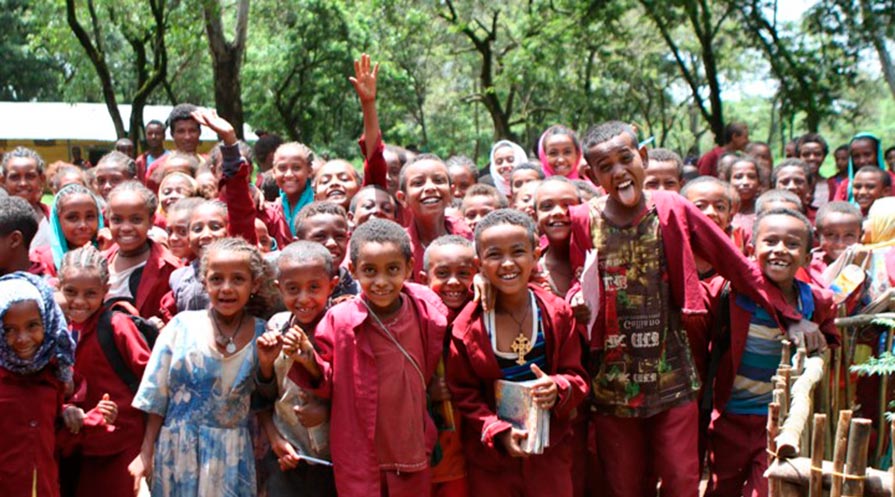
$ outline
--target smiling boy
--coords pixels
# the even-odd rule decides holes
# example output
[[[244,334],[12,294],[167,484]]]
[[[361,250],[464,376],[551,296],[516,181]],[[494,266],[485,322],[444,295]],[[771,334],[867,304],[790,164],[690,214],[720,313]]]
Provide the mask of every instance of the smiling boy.
[[[643,192],[644,166],[647,155],[629,124],[613,121],[591,128],[585,139],[585,157],[593,175],[608,194],[571,209],[572,233],[570,252],[573,268],[582,267],[586,250],[597,249],[601,278],[600,305],[599,318],[589,333],[594,414],[590,418],[598,434],[596,451],[600,453],[612,496],[644,495],[656,482],[643,476],[642,468],[647,464],[662,481],[662,491],[670,495],[695,496],[698,492],[697,407],[695,399],[700,385],[683,326],[689,315],[706,313],[693,255],[701,256],[780,321],[791,320],[790,333],[806,340],[809,350],[819,346],[817,326],[803,321],[802,315],[786,303],[777,288],[764,280],[759,269],[750,263],[719,228],[680,195],[663,192]]]

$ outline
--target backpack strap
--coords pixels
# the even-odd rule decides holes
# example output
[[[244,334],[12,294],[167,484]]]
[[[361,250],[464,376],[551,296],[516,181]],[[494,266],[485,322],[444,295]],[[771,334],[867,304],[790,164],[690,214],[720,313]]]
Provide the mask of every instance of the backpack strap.
[[[141,379],[126,365],[122,356],[114,340],[112,323],[111,322],[113,311],[111,307],[104,310],[100,317],[97,329],[97,338],[105,356],[110,365],[120,379],[127,385],[131,392],[136,393]]]
[[[723,355],[730,349],[730,282],[725,282],[720,295],[720,306],[718,316],[714,321],[712,325],[712,345],[701,405],[702,409],[711,412],[713,407],[714,381],[717,375]]]

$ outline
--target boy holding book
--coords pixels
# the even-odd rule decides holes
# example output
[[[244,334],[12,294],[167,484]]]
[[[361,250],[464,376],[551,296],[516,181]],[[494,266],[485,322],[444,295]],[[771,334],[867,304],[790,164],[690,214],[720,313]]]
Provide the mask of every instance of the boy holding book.
[[[298,363],[290,370],[290,378],[319,397],[332,400],[331,424],[339,428],[330,432],[330,445],[338,494],[342,497],[367,497],[371,496],[408,497],[428,496],[431,492],[429,464],[437,433],[426,407],[426,390],[441,357],[446,326],[446,311],[440,299],[428,288],[408,283],[413,265],[413,253],[409,238],[401,226],[391,221],[375,218],[366,222],[353,233],[349,251],[349,268],[361,287],[361,296],[333,306],[317,326],[314,345],[297,329],[294,340],[285,340],[284,345]]]
[[[572,442],[570,421],[588,390],[585,370],[581,364],[581,341],[575,330],[575,321],[567,304],[550,292],[528,283],[531,273],[536,266],[539,254],[536,228],[532,219],[523,213],[508,209],[501,209],[488,214],[476,227],[476,264],[495,292],[495,303],[492,311],[484,312],[479,302],[469,303],[454,321],[448,365],[448,378],[453,400],[462,414],[462,436],[467,459],[470,494],[494,496],[572,496],[571,468]],[[539,455],[531,455],[523,450],[529,437],[538,437],[540,433],[529,433],[498,417],[498,406],[495,394],[497,380],[520,382],[535,380],[531,388],[532,402],[540,409],[549,411],[549,446]]]
[[[593,398],[592,426],[597,434],[597,447],[612,495],[625,497],[655,494],[655,481],[643,476],[646,467],[662,480],[662,494],[696,497],[699,483],[697,439],[698,415],[696,398],[700,385],[685,330],[688,318],[707,312],[693,255],[701,257],[760,306],[767,309],[778,323],[787,323],[794,340],[804,339],[810,351],[823,343],[817,327],[784,301],[779,289],[765,281],[759,269],[745,258],[722,230],[680,195],[663,192],[643,192],[644,166],[648,154],[629,125],[613,120],[590,129],[585,140],[585,157],[593,175],[608,195],[571,208],[572,230],[570,253],[573,268],[582,267],[587,250],[597,249],[600,278],[600,299],[599,316],[589,332]]]

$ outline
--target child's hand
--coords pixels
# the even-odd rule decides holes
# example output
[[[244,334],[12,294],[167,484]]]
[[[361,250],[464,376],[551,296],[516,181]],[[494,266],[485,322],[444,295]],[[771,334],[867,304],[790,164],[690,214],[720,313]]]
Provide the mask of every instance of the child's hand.
[[[537,381],[532,388],[532,396],[536,404],[542,409],[549,410],[554,406],[558,396],[558,389],[556,384],[552,378],[541,370],[536,364],[531,364],[531,371],[535,374]]]
[[[97,237],[98,249],[102,251],[106,250],[112,246],[113,242],[110,228],[104,227],[98,231],[96,237]]]
[[[293,410],[301,424],[307,428],[317,426],[323,423],[328,419],[329,413],[328,407],[321,401],[303,391],[299,391],[298,395],[302,401],[302,405],[294,407]]]
[[[430,399],[434,402],[442,402],[449,401],[451,398],[450,392],[447,386],[446,379],[440,376],[434,376],[428,387],[428,392]]]
[[[582,293],[579,291],[572,296],[570,300],[570,306],[577,323],[587,326],[590,320],[590,310],[585,301]]]
[[[480,274],[475,274],[473,281],[473,292],[474,290],[473,302],[481,302],[482,308],[484,312],[488,312],[494,308],[496,298],[490,282],[485,277]]]
[[[367,103],[374,102],[376,98],[376,83],[379,67],[378,63],[371,69],[371,62],[369,54],[362,54],[361,59],[354,62],[355,72],[355,77],[348,77],[354,87],[362,104]]]
[[[283,345],[282,352],[297,362],[304,364],[314,361],[314,348],[307,336],[300,326],[296,324],[291,327],[282,337]]]
[[[268,331],[257,338],[256,345],[259,362],[263,369],[265,366],[272,367],[282,348],[283,342],[282,335],[276,331]]]
[[[151,481],[152,469],[152,454],[144,454],[143,451],[129,464],[128,469],[129,474],[134,478],[134,495],[139,496],[141,479],[146,479],[147,481]]]
[[[278,463],[281,471],[287,471],[296,468],[300,460],[300,456],[296,452],[294,447],[286,440],[278,434],[271,441],[271,447],[278,459]]]
[[[98,403],[96,408],[103,416],[104,420],[107,425],[112,425],[116,421],[118,413],[117,404],[113,401],[111,401],[108,393],[104,393],[102,400]]]
[[[801,321],[791,324],[787,327],[787,334],[789,338],[797,347],[806,349],[809,354],[816,352],[823,352],[827,346],[826,341],[817,324],[809,320],[803,318]]]
[[[512,457],[528,457],[528,454],[522,450],[521,442],[527,438],[527,431],[512,428],[511,429],[503,432],[497,435],[498,439],[508,453]]]
[[[531,273],[529,280],[529,282],[535,284],[539,286],[545,290],[552,292],[552,287],[550,282],[545,272],[535,268]]]
[[[199,108],[191,113],[191,116],[200,124],[208,127],[216,132],[225,145],[234,145],[237,141],[237,135],[232,125],[226,119],[219,117],[215,109],[211,109]]]
[[[63,420],[65,425],[72,434],[78,434],[83,425],[86,416],[83,410],[74,406],[67,406],[63,412]]]

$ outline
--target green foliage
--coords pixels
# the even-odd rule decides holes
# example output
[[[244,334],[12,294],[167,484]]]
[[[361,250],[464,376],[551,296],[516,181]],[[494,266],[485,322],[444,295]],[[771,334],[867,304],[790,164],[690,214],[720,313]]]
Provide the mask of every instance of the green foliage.
[[[879,78],[859,69],[875,45],[868,27],[880,27],[874,33],[892,40],[895,23],[894,0],[819,0],[799,24],[777,23],[772,0],[667,1],[643,0],[531,0],[527,2],[464,0],[421,2],[411,0],[252,0],[241,86],[246,120],[251,126],[305,142],[322,154],[358,159],[356,140],[362,129],[360,106],[348,79],[353,73],[352,61],[365,51],[381,64],[377,103],[384,140],[443,155],[466,154],[482,166],[496,137],[513,137],[531,153],[542,130],[560,122],[580,131],[605,119],[632,121],[661,145],[692,154],[709,147],[719,124],[737,118],[749,122],[754,138],[770,141],[778,151],[786,140],[815,127],[835,145],[863,128],[890,137],[895,128],[895,101]],[[5,31],[0,40],[0,98],[102,102],[104,98],[96,72],[65,20],[65,0],[0,0]],[[214,105],[214,81],[201,7],[206,0],[165,0],[166,79],[149,97],[147,104],[189,102]],[[130,104],[139,81],[134,64],[135,52],[126,39],[150,24],[148,0],[76,0],[78,14],[86,26],[92,4],[98,23],[95,32],[112,75],[117,102]],[[761,79],[763,74],[775,96],[731,99],[732,89],[744,78]],[[223,9],[235,9],[236,1],[216,0]],[[236,16],[224,11],[225,24]]]

